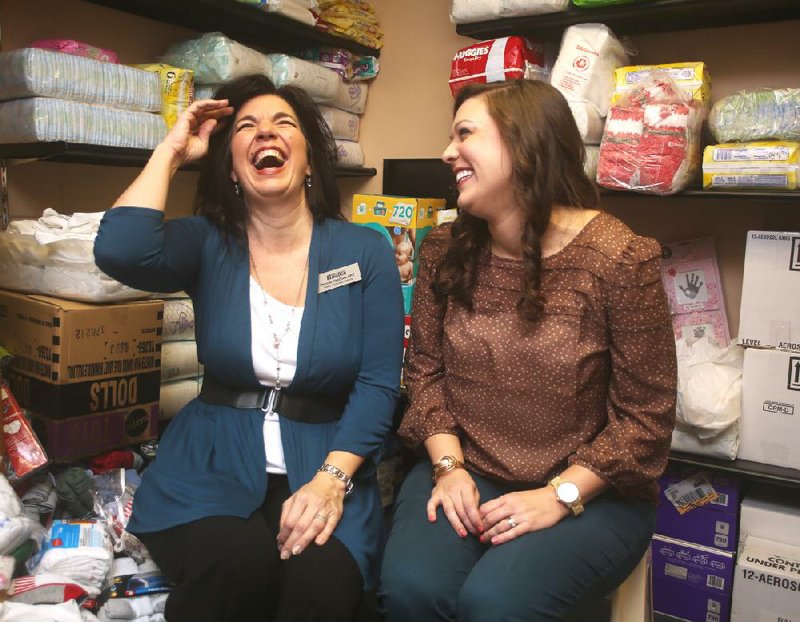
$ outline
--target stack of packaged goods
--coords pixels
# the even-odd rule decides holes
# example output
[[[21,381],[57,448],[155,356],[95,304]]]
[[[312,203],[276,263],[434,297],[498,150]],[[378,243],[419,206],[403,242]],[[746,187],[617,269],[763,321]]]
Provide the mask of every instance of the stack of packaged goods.
[[[800,89],[794,88],[764,89],[737,93],[715,103],[709,117],[709,127],[719,144],[706,146],[703,157],[703,188],[707,190],[753,189],[772,190],[795,190],[799,188],[800,148]]]
[[[90,47],[73,42],[73,46],[28,47],[0,54],[0,143],[21,143],[64,141],[96,145],[151,149],[161,141],[167,131],[164,120],[157,112],[161,111],[162,101],[159,77],[150,72],[95,58],[113,58],[108,54],[89,54]]]
[[[202,366],[197,359],[197,345],[195,339],[195,320],[192,300],[183,293],[172,297],[164,297],[164,314],[162,340],[162,368],[160,395],[160,421],[167,421],[173,418],[183,406],[199,395],[202,384]]]
[[[371,3],[366,0],[319,0],[319,11],[316,27],[336,36],[351,40],[370,48],[379,49],[383,46],[383,32],[378,23],[374,8]]]
[[[740,492],[741,488],[738,479],[721,472],[704,472],[684,467],[671,466],[659,480],[660,492],[655,533],[651,543],[652,565],[653,611],[682,620],[713,620],[717,622],[729,622],[737,545]]]
[[[658,65],[623,67],[614,72],[615,90],[600,149],[597,180],[600,185],[614,190],[632,190],[644,193],[662,195],[674,194],[688,187],[700,170],[701,142],[701,131],[710,97],[710,78],[703,62],[689,62]]]
[[[745,346],[743,372],[741,438],[738,458],[800,470],[800,454],[797,450],[797,439],[800,435],[800,361],[800,230],[790,231],[749,231],[746,243],[740,314],[739,344]]]
[[[551,82],[567,99],[586,148],[586,170],[591,179],[596,178],[600,144],[614,86],[612,77],[617,69],[628,63],[628,53],[609,28],[601,24],[578,24],[565,29],[558,56],[552,70]]]
[[[669,303],[676,342],[678,366],[678,388],[677,421],[672,440],[672,449],[732,460],[737,457],[741,411],[742,350],[730,340],[725,303],[713,238],[700,238],[665,245],[662,250],[662,279]]]

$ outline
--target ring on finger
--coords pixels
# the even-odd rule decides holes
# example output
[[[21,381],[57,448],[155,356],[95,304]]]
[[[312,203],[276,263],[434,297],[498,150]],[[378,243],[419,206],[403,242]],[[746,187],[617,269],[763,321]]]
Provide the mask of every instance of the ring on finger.
[[[514,520],[512,516],[507,516],[506,521],[511,529],[513,529],[518,526],[517,525],[516,521]]]
[[[323,521],[323,522],[327,522],[329,515],[327,515],[321,512],[318,512],[315,516],[314,518]]]

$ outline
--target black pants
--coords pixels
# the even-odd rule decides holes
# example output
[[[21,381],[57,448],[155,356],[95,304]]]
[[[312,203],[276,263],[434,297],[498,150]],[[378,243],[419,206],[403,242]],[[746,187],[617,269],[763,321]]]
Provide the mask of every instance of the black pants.
[[[281,562],[276,541],[282,503],[290,496],[287,477],[270,474],[268,493],[262,507],[246,519],[231,517],[212,517],[158,532],[137,534],[147,547],[157,565],[176,586],[167,600],[165,615],[167,622],[349,622],[355,619],[361,599],[363,581],[357,564],[345,546],[334,536],[322,547],[312,543],[299,555]]]

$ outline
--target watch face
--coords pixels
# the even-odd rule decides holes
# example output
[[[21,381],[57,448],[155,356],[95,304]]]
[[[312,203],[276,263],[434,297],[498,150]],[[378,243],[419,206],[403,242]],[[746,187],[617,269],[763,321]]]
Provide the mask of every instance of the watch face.
[[[569,504],[573,503],[579,499],[579,491],[577,485],[572,482],[561,482],[557,489],[557,495],[560,501]]]

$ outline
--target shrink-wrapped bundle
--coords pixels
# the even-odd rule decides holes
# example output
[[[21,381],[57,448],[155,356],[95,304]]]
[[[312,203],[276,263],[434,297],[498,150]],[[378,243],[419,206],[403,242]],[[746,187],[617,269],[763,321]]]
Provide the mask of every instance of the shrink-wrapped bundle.
[[[200,38],[180,42],[170,47],[160,58],[160,62],[194,71],[195,83],[219,83],[250,74],[260,74],[271,77],[272,65],[267,55],[245,46],[218,32],[204,33]]]
[[[369,87],[366,83],[362,82],[353,83],[339,82],[336,94],[332,101],[328,102],[335,107],[356,114],[363,114],[365,109],[366,101]]]
[[[142,111],[159,111],[161,107],[160,79],[152,73],[135,68],[37,48],[25,48],[0,54],[0,101],[34,97],[47,97]]]
[[[700,168],[700,138],[704,109],[700,103],[689,96],[666,74],[657,74],[638,87],[610,109],[600,149],[597,182],[604,187],[619,190],[633,190],[645,193],[663,195],[679,192],[689,185]]]
[[[761,141],[745,143],[725,143],[706,147],[703,156],[703,189],[723,190],[730,189],[796,190],[798,186],[798,174],[800,166],[800,143],[788,141]]]
[[[284,54],[270,54],[269,57],[272,64],[272,78],[276,86],[292,85],[301,88],[307,92],[316,103],[329,103],[335,101],[341,82],[340,77],[334,72],[317,64]]]
[[[319,109],[334,138],[341,140],[357,141],[359,136],[360,122],[359,117],[355,114],[329,106],[321,105]]]
[[[559,53],[551,74],[551,84],[559,90],[568,101],[587,102],[593,104],[601,117],[606,117],[614,88],[614,70],[628,63],[628,55],[620,42],[609,28],[602,24],[577,24],[566,29],[563,36]]]
[[[452,0],[450,15],[451,22],[458,24],[512,17],[516,17],[549,13],[563,11],[569,7],[569,0]]]
[[[771,139],[778,140],[800,140],[800,88],[784,88],[782,89],[763,89],[751,91],[744,91],[724,98],[715,103],[709,115],[709,127],[717,142],[754,141]]]
[[[584,144],[591,145],[599,145],[602,138],[605,120],[597,111],[595,106],[587,102],[581,102],[567,101],[569,105]]]
[[[518,79],[535,79],[544,80],[546,75],[543,46],[521,37],[513,36],[484,41],[465,47],[457,52],[452,60],[449,84],[454,97],[460,89],[471,83],[487,83]]]
[[[345,140],[336,140],[337,160],[338,167],[360,167],[364,165],[365,157],[361,145],[356,142]]]
[[[0,103],[0,142],[17,143],[64,141],[100,145],[146,149],[153,149],[166,136],[166,124],[164,118],[157,114],[127,110],[44,97],[34,97]],[[159,77],[148,73],[157,82]]]

